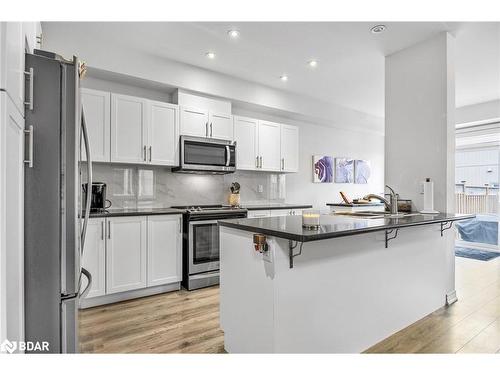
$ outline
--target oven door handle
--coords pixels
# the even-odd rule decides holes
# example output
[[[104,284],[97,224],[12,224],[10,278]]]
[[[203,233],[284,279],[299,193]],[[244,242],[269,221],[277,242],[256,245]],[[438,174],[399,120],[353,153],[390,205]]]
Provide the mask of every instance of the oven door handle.
[[[226,145],[226,162],[225,164],[227,168],[230,164],[230,158],[231,160],[230,154],[231,156],[230,146],[228,145]]]
[[[217,224],[219,220],[223,220],[223,218],[215,220],[195,220],[189,221],[189,225],[190,227],[193,226],[200,224]]]

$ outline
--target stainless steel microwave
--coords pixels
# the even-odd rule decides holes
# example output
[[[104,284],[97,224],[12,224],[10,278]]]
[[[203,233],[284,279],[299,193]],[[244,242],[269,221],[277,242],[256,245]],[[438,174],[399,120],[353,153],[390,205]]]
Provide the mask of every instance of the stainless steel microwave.
[[[224,174],[236,172],[236,142],[232,141],[217,139],[200,137],[186,136],[180,136],[180,151],[179,166],[171,170],[175,172],[192,173],[201,173]]]

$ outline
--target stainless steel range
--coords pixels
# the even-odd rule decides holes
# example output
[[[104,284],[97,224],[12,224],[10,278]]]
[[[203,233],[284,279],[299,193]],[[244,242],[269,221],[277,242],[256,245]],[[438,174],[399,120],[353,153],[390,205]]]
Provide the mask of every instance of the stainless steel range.
[[[187,210],[183,216],[183,280],[182,284],[186,289],[191,290],[219,284],[219,232],[217,222],[222,219],[241,218],[247,217],[247,210],[242,208],[220,205],[206,205],[202,206],[176,206],[171,208]]]

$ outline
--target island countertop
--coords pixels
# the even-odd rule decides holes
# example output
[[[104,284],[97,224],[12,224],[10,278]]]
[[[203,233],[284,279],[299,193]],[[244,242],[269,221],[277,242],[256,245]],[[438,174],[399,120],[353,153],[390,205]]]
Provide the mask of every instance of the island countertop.
[[[317,230],[306,229],[302,227],[302,216],[291,216],[256,218],[249,218],[225,220],[219,221],[219,225],[246,231],[254,232],[295,241],[304,242],[315,241],[333,238],[386,230],[417,226],[451,222],[474,218],[474,214],[460,214],[441,213],[432,215],[415,214],[398,218],[365,218],[353,217],[342,215],[321,215],[320,222],[320,228]]]

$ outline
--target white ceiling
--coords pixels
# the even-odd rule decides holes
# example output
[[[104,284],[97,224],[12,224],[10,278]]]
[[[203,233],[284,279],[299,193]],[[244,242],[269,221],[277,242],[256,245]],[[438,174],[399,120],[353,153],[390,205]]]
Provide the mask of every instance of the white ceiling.
[[[94,38],[101,43],[115,43],[150,54],[186,63],[288,91],[334,103],[378,116],[384,116],[384,56],[426,39],[442,31],[449,31],[456,35],[457,43],[456,82],[457,106],[461,106],[500,98],[500,23],[387,22],[387,31],[381,34],[370,34],[370,28],[377,23],[355,22],[330,22],[326,23],[296,22],[287,23],[277,22],[221,23],[217,22],[105,23],[92,23],[78,25],[90,38]],[[69,23],[44,23],[52,31],[64,32],[64,27],[72,27]],[[226,34],[229,29],[240,30],[240,37],[234,41]],[[306,63],[311,59],[318,59],[318,66],[312,70]],[[216,59],[210,60],[204,55],[208,51],[216,52]],[[278,78],[283,74],[287,74],[290,79],[284,83]]]

